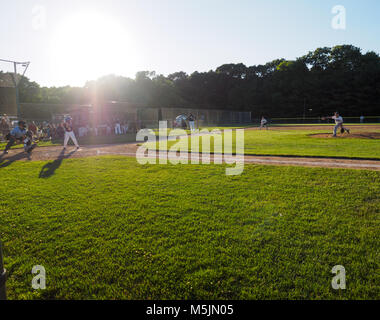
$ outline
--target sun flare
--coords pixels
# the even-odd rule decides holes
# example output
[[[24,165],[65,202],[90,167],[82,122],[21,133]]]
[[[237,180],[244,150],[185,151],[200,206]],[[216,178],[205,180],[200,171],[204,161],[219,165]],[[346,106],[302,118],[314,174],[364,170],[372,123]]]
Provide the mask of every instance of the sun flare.
[[[78,13],[65,19],[55,33],[52,45],[52,64],[53,72],[58,72],[62,78],[72,79],[74,78],[78,85],[82,85],[87,80],[91,80],[110,73],[125,74],[129,74],[134,68],[137,56],[134,52],[135,48],[130,35],[121,23],[114,19],[98,13]]]

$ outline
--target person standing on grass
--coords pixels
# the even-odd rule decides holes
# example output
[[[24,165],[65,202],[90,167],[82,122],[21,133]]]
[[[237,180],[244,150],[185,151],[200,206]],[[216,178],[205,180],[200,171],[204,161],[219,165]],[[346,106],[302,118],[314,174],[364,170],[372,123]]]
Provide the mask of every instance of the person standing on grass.
[[[343,120],[343,119],[339,114],[338,112],[335,112],[334,116],[330,117],[326,117],[329,119],[333,119],[335,122],[335,126],[333,132],[333,137],[335,137],[337,136],[337,132],[340,127],[342,131],[342,133],[346,132],[349,134],[350,134],[350,130],[347,128],[343,126],[344,121]]]
[[[188,118],[190,128],[191,132],[195,131],[195,118],[193,114],[190,114]]]
[[[73,130],[72,119],[70,116],[66,116],[65,119],[63,126],[65,131],[64,142],[64,151],[67,147],[67,144],[70,138],[72,140],[75,145],[77,150],[80,148],[76,138]]]
[[[265,127],[267,131],[268,129],[268,122],[264,116],[263,116],[261,120],[261,123],[260,130],[264,128]]]

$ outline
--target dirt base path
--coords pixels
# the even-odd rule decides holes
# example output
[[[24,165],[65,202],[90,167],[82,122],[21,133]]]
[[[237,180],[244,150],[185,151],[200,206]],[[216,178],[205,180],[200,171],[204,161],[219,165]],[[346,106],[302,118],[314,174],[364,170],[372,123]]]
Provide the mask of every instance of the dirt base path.
[[[30,157],[20,149],[10,150],[9,154],[5,155],[0,154],[0,168],[11,165],[15,161],[38,161],[59,160],[73,158],[83,158],[95,156],[112,155],[117,155],[131,157],[136,157],[136,152],[138,148],[137,144],[133,143],[129,144],[107,145],[91,146],[87,146],[77,150],[73,146],[64,151],[61,147],[37,147]],[[317,158],[278,156],[244,156],[244,163],[249,164],[274,165],[293,166],[318,167],[333,168],[359,169],[376,170],[380,171],[380,160],[355,160],[328,158]],[[197,154],[185,154],[181,159],[187,158],[191,164],[191,156],[199,156],[201,164],[203,159],[212,163],[214,156],[204,156]],[[174,158],[178,158],[178,154],[169,152],[168,157],[169,161]],[[229,157],[223,159],[228,162],[232,162],[236,161],[236,157]]]

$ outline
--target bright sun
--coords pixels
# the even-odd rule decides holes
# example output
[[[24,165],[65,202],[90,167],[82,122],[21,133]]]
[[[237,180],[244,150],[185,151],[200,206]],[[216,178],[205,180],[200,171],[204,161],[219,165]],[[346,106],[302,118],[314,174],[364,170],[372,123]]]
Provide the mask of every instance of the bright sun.
[[[86,80],[92,80],[104,75],[112,73],[125,75],[129,75],[135,68],[137,56],[130,36],[120,23],[109,17],[96,13],[82,13],[71,16],[64,21],[57,30],[54,36],[52,47],[53,54],[52,67],[56,77],[60,77],[64,81],[69,81],[68,84],[83,85]]]

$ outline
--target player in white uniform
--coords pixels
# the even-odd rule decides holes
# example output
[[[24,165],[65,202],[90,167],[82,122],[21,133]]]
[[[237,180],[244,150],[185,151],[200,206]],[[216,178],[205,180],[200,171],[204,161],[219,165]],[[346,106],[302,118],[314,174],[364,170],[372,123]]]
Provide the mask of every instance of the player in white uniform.
[[[266,117],[262,117],[261,122],[260,130],[264,128],[265,127],[267,131],[268,129],[268,121],[264,118]]]
[[[70,116],[66,116],[68,117],[65,117],[64,128],[65,132],[64,141],[64,149],[66,149],[69,139],[71,138],[77,149],[77,150],[80,148],[74,133],[72,123],[72,119]]]
[[[190,114],[188,118],[190,128],[191,132],[195,131],[195,118],[193,114]]]
[[[343,126],[343,122],[344,122],[342,117],[340,116],[338,112],[335,112],[334,116],[327,118],[333,119],[335,122],[335,126],[333,132],[333,137],[336,137],[337,135],[337,131],[340,127],[342,132],[342,133],[346,132],[349,134],[350,134],[350,130],[347,128]]]

